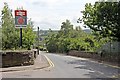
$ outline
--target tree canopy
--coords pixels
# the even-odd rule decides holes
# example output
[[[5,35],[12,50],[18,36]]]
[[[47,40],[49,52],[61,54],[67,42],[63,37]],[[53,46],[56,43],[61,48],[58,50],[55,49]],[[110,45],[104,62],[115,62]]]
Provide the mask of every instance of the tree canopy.
[[[74,30],[73,26],[69,20],[64,21],[66,22],[62,22],[61,29],[59,30],[57,34],[53,34],[48,36],[46,39],[46,46],[49,52],[56,52],[65,53],[70,51],[71,50],[87,51],[94,51],[98,48],[104,43],[106,42],[106,38],[105,40],[99,40],[99,41],[91,34],[89,34],[83,31],[80,27],[81,26],[77,26]]]
[[[91,29],[97,34],[103,37],[107,37],[112,38],[115,40],[120,41],[120,36],[119,38],[120,32],[120,2],[96,2],[93,6],[91,3],[87,3],[85,6],[85,10],[81,12],[83,13],[82,19],[79,19],[79,21],[83,21],[85,25],[89,27]]]
[[[14,19],[13,18],[12,13],[7,4],[8,3],[3,3],[6,5],[3,7],[2,14],[2,45],[3,47],[2,48],[4,49],[17,48],[18,44],[19,43],[17,43],[19,39],[18,38],[18,33],[15,29]]]

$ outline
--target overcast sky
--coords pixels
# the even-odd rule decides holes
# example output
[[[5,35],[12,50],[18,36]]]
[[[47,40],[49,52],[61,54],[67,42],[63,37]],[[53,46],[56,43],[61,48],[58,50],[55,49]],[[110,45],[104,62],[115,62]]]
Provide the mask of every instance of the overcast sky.
[[[9,6],[9,8],[13,10],[13,16],[14,14],[14,10],[16,10],[18,6],[19,7],[23,7],[26,11],[27,9],[28,18],[32,18],[33,23],[34,21],[35,29],[38,25],[40,28],[41,29],[46,30],[50,28],[55,30],[59,30],[62,22],[66,20],[66,19],[70,19],[68,20],[72,21],[70,22],[76,26],[81,24],[79,24],[77,23],[77,19],[83,15],[79,12],[83,10],[84,10],[84,6],[86,3],[90,3],[94,4],[96,2],[94,1],[99,1],[97,0],[0,0],[0,12],[2,9],[4,5],[4,2],[7,2]],[[0,13],[1,15],[1,12]]]

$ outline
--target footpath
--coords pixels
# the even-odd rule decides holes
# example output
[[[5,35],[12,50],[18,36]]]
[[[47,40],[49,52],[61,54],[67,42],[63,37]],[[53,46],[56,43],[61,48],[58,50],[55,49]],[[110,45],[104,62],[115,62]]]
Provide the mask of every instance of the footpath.
[[[34,65],[24,66],[11,67],[5,68],[0,68],[0,72],[5,72],[18,71],[30,70],[34,70],[46,68],[50,66],[48,61],[44,55],[43,54],[39,54],[35,60],[35,61]]]

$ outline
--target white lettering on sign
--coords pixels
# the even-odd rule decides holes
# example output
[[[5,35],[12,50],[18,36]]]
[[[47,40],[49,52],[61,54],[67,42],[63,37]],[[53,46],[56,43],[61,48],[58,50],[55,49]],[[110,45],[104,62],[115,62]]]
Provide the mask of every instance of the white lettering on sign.
[[[21,16],[25,15],[25,12],[17,12],[17,15],[21,15]]]

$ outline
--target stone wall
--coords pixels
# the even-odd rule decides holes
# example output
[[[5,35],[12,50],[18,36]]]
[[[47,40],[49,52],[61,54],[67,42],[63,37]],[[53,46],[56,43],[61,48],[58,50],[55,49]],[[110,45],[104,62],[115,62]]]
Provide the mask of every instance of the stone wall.
[[[37,56],[37,52],[34,50],[31,50],[27,51],[9,51],[1,52],[2,55],[0,57],[2,56],[2,67],[9,67],[16,66],[29,65],[33,65],[34,64],[34,60]]]
[[[96,58],[100,57],[97,53],[93,52],[89,52],[79,51],[72,50],[74,51],[71,51],[67,54],[69,55],[81,57],[86,58]]]
[[[106,62],[111,62],[116,63],[114,62],[118,63],[120,60],[120,53],[116,54],[112,53],[110,54],[106,53],[102,54],[102,58],[101,55],[101,53],[91,52],[86,52],[78,51],[72,50],[74,51],[71,51],[67,54],[69,55],[81,57],[85,58],[89,58],[97,60],[108,61]]]

